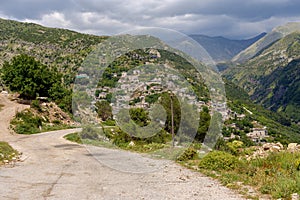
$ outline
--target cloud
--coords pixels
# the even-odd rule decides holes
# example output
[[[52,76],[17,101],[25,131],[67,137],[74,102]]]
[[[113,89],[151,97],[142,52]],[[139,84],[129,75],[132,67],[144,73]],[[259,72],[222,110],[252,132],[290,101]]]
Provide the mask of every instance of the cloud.
[[[25,22],[30,22],[42,24],[46,26],[53,27],[61,27],[70,28],[72,27],[72,23],[71,21],[66,19],[64,14],[56,11],[52,12],[53,13],[43,15],[40,20],[36,20],[28,19],[22,20]]]
[[[132,29],[139,27],[157,27],[170,28],[190,34],[198,33],[212,35],[221,35],[229,37],[247,37],[255,35],[265,31],[269,31],[274,27],[290,21],[300,21],[300,14],[298,10],[300,3],[298,0],[251,0],[242,2],[239,0],[203,0],[199,1],[191,0],[129,0],[127,1],[121,0],[36,0],[12,0],[0,2],[0,16],[7,16],[7,18],[18,19],[18,20],[39,23],[46,26],[66,28],[88,33],[109,35]]]

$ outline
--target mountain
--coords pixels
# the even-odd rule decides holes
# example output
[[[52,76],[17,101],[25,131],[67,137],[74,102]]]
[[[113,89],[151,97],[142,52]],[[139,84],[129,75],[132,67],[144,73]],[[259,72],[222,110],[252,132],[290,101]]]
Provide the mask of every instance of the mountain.
[[[255,102],[261,104],[268,109],[285,114],[296,122],[300,122],[300,32],[296,31],[296,32],[291,33],[274,42],[257,53],[254,57],[242,64],[236,64],[236,66],[230,68],[225,71],[224,76],[231,80],[245,90]],[[274,30],[281,30],[281,33],[284,34],[292,30],[297,26],[293,26],[292,28],[285,30],[281,27]],[[262,39],[252,46],[257,47],[261,45],[264,39]]]
[[[69,90],[74,82],[74,78],[78,71],[82,70],[81,65],[85,57],[100,43],[109,37],[83,34],[68,30],[44,27],[36,24],[16,22],[16,21],[0,19],[0,66],[6,61],[19,54],[26,54],[45,64],[50,68],[56,68],[63,74],[62,82]],[[262,124],[270,128],[270,133],[276,139],[280,138],[290,141],[294,141],[300,131],[296,130],[280,115],[275,115],[271,111],[257,107],[248,100],[248,94],[243,93],[243,89],[227,82],[225,86],[231,104],[238,105],[236,110],[244,110],[243,106],[250,110],[255,114],[251,116],[251,120],[262,122]],[[294,34],[277,46],[285,46],[287,50],[282,53],[280,62],[284,64],[282,68],[288,72],[276,71],[276,66],[271,65],[274,61],[272,59],[277,56],[264,57],[258,62],[269,61],[270,69],[268,74],[263,74],[269,71],[262,68],[260,77],[264,78],[268,75],[272,74],[272,76],[266,78],[266,82],[271,83],[271,88],[276,88],[272,81],[280,75],[287,75],[280,78],[283,86],[279,87],[278,91],[282,91],[281,87],[291,87],[285,99],[284,95],[280,96],[282,102],[292,101],[299,106],[297,95],[299,83],[296,81],[298,72],[294,76],[290,75],[292,71],[298,70],[299,68],[297,57],[299,48],[298,38],[299,34]],[[131,63],[135,64],[140,63],[144,63],[142,58],[152,60],[156,63],[167,61],[175,66],[181,75],[186,75],[193,86],[200,95],[205,98],[208,91],[203,85],[201,81],[201,77],[197,76],[194,69],[188,69],[189,63],[175,55],[167,51],[160,51],[160,56],[153,56],[150,52],[133,52],[134,59],[130,58],[128,62],[125,58],[132,54],[127,54],[112,64],[108,71],[116,65],[116,72],[113,79],[107,76],[108,80],[114,80],[123,74],[119,69]],[[228,42],[229,40],[221,37],[211,38],[211,45],[207,44],[206,48],[213,45],[216,50],[222,47],[226,53],[222,54],[223,55],[233,52],[233,46],[243,48],[237,44],[249,45],[261,37],[261,35],[251,40],[243,41],[235,41]],[[235,71],[242,68],[236,68],[233,66],[226,72],[229,78],[231,77],[233,82],[244,84],[242,81],[248,76],[243,70]],[[258,84],[253,86],[252,93],[247,91],[251,96],[258,95],[262,97],[259,92],[265,89]],[[71,106],[72,96],[71,91],[69,91],[65,103]],[[225,41],[233,45],[225,51]],[[286,106],[280,110],[292,110],[295,108]],[[268,50],[272,53],[278,53],[278,50]],[[251,89],[251,87],[246,80],[245,85]],[[214,55],[219,56],[212,49],[211,51]],[[85,77],[90,73],[81,73]],[[56,92],[61,96],[66,93]],[[86,101],[84,94],[81,99]],[[85,78],[79,79],[84,83]],[[261,98],[261,103],[266,99]],[[249,68],[253,65],[249,62]],[[289,65],[288,69],[283,67]],[[88,63],[93,66],[93,62]],[[92,91],[90,95],[95,95]],[[273,75],[271,72],[278,73]],[[261,78],[255,81],[261,81]],[[97,58],[95,61],[100,62]],[[219,53],[223,53],[220,49]],[[275,49],[279,48],[274,46]]]
[[[203,46],[213,59],[217,62],[222,62],[231,60],[233,57],[266,35],[266,33],[261,33],[261,34],[255,37],[249,39],[243,40],[233,40],[222,37],[211,37],[203,35],[191,35],[189,36]]]
[[[6,61],[8,61],[17,54],[26,54],[34,57],[45,64],[54,67],[58,67],[60,71],[66,74],[73,74],[80,66],[83,60],[93,48],[93,47],[108,37],[102,36],[98,36],[83,34],[68,30],[62,29],[44,27],[33,23],[24,23],[11,20],[0,19],[0,66]]]
[[[292,22],[285,24],[285,25],[274,28],[271,32],[267,34],[255,43],[243,51],[241,52],[232,59],[233,62],[237,63],[241,63],[245,62],[253,57],[258,54],[266,48],[273,44],[273,43],[286,36],[298,30],[300,30],[300,23],[298,22]]]

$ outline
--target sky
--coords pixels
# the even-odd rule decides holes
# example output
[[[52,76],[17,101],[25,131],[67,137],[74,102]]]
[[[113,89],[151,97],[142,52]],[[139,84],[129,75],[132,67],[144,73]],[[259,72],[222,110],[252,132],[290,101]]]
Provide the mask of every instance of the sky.
[[[275,27],[289,22],[300,21],[300,0],[249,0],[245,1],[241,0],[8,0],[0,0],[0,18],[13,19],[18,21],[38,23],[45,26],[54,27],[65,28],[85,33],[89,33],[99,35],[111,35],[130,30],[143,27],[159,27],[172,29],[187,34],[203,34],[211,36],[223,36],[228,38],[243,39],[249,38],[264,32],[269,32]]]

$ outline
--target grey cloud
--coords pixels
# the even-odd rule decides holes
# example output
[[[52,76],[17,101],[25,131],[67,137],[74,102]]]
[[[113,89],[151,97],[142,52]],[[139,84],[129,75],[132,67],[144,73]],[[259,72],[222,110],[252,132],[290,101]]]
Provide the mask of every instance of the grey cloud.
[[[48,13],[54,11],[62,11],[69,8],[70,5],[72,5],[71,1],[65,0],[14,0],[10,0],[8,1],[1,1],[0,5],[0,9],[2,13],[8,16],[11,16],[18,19],[32,18],[32,19],[41,17],[43,14]]]
[[[41,23],[44,25],[60,27],[97,34],[115,34],[130,29],[138,27],[153,26],[170,28],[188,33],[199,33],[211,35],[222,35],[232,37],[249,37],[264,31],[268,31],[274,27],[283,23],[290,21],[300,20],[300,14],[298,10],[300,7],[300,1],[296,0],[251,0],[247,1],[233,0],[203,0],[199,1],[191,0],[131,0],[129,1],[119,0],[16,0],[11,0],[0,3],[0,14],[16,19]]]

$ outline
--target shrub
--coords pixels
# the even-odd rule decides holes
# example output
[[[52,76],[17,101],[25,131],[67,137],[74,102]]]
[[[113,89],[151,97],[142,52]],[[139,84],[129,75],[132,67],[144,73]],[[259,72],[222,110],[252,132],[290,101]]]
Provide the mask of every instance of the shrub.
[[[198,155],[197,151],[193,148],[189,148],[186,150],[175,159],[178,161],[184,161],[196,159],[198,156]]]
[[[11,147],[7,142],[4,142],[0,141],[0,162],[2,162],[4,160],[11,160],[12,157],[18,154],[18,152]]]
[[[297,159],[295,162],[295,167],[299,172],[300,168],[300,159]]]
[[[229,147],[231,153],[235,155],[238,155],[239,151],[239,149],[243,146],[243,142],[241,141],[235,140],[231,142],[229,142],[227,143],[228,149]]]
[[[32,134],[37,133],[41,131],[40,128],[42,125],[43,119],[37,116],[34,116],[32,113],[25,110],[26,111],[19,112],[17,113],[15,119],[10,123],[13,125],[15,125],[14,130],[16,133],[21,134]]]
[[[81,144],[82,144],[82,141],[80,137],[79,133],[73,133],[69,134],[63,137],[66,139],[70,141],[75,142]]]
[[[61,123],[61,121],[57,120],[53,120],[52,123],[56,125],[62,124]]]
[[[102,122],[102,125],[107,126],[116,126],[116,122],[114,120],[110,119],[107,120]]]
[[[86,139],[97,140],[99,139],[99,135],[102,130],[98,128],[90,126],[85,126],[87,127],[84,127],[80,135],[82,139]]]
[[[199,164],[199,168],[218,171],[223,170],[232,170],[236,168],[239,163],[239,162],[238,158],[228,153],[220,151],[213,151],[209,153],[205,156],[205,157],[201,159]]]
[[[38,100],[33,100],[30,105],[31,108],[35,109],[40,112],[42,111],[40,104]]]

